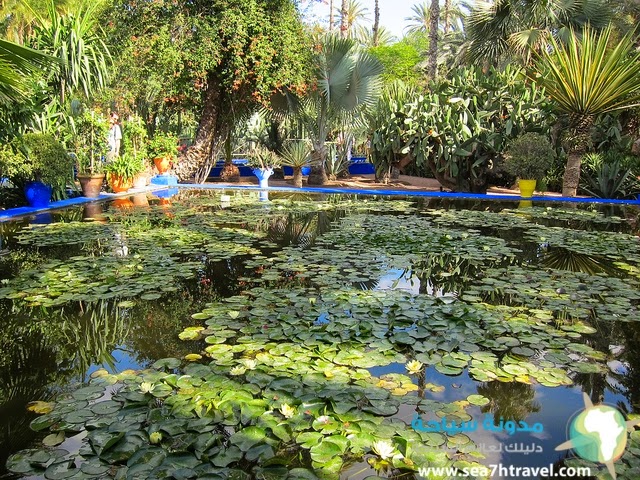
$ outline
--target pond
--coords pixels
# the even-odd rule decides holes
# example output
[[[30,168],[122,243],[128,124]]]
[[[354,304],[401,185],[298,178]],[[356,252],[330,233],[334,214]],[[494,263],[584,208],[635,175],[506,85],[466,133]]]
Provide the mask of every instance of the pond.
[[[270,193],[270,201],[261,201],[257,192],[182,190],[170,199],[141,196],[0,224],[0,420],[0,466],[0,478],[110,478],[305,479],[446,478],[454,474],[426,468],[464,468],[471,478],[543,478],[559,473],[576,478],[640,478],[640,431],[631,426],[640,418],[640,330],[637,321],[640,298],[640,249],[636,207],[535,205],[421,198]],[[588,468],[574,475],[560,468]]]

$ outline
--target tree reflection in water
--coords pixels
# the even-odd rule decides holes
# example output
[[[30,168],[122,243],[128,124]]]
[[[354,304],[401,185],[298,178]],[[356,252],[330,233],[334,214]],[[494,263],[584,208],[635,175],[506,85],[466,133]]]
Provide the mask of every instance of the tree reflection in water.
[[[535,394],[535,390],[532,385],[515,382],[506,383],[495,381],[478,385],[477,390],[478,394],[483,395],[491,401],[480,409],[482,413],[492,413],[496,427],[501,419],[507,421],[511,420],[516,422],[523,421],[532,413],[540,412],[541,406],[538,402],[534,400]]]

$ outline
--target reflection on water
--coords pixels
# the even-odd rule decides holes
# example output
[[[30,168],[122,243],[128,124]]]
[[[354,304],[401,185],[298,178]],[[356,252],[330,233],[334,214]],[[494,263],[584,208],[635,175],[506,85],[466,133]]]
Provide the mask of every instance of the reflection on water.
[[[14,308],[10,299],[0,299],[0,317],[6,320],[0,338],[0,465],[10,453],[30,446],[39,435],[26,427],[33,416],[25,407],[32,400],[46,400],[84,380],[100,366],[112,371],[145,367],[161,358],[180,358],[202,346],[179,340],[178,333],[195,323],[191,316],[210,302],[243,294],[257,278],[272,285],[296,281],[303,285],[323,284],[321,274],[315,279],[298,275],[303,266],[290,265],[286,276],[262,279],[264,266],[256,267],[255,255],[235,255],[220,259],[210,252],[190,251],[190,236],[180,250],[180,259],[200,262],[191,277],[180,278],[177,288],[155,298],[116,299],[90,302],[76,301],[52,308]],[[582,408],[581,392],[586,392],[594,403],[608,402],[627,414],[640,409],[640,326],[635,323],[593,321],[597,334],[575,340],[600,351],[613,368],[610,372],[570,374],[575,386],[554,388],[521,382],[473,381],[466,370],[459,376],[447,376],[429,367],[414,379],[419,387],[418,395],[445,403],[461,402],[470,395],[481,395],[489,399],[487,404],[468,407],[467,412],[480,423],[489,414],[497,426],[500,419],[543,424],[541,433],[520,432],[509,434],[480,428],[469,435],[486,457],[482,463],[527,466],[546,466],[563,458],[554,447],[566,440],[568,419]],[[508,268],[512,265],[541,265],[547,269],[620,277],[627,274],[602,255],[591,255],[523,238],[517,227],[500,229],[490,225],[478,225],[514,251],[513,255],[470,256],[462,252],[423,252],[419,255],[394,256],[394,251],[376,254],[370,266],[332,264],[330,255],[322,258],[327,269],[335,267],[351,285],[363,290],[404,290],[416,295],[461,297],[484,277],[487,269]],[[222,204],[218,195],[209,198],[189,192],[183,196],[199,203],[204,215],[219,215],[224,206],[228,223],[219,223],[220,230],[233,226],[244,230],[268,266],[270,256],[281,254],[286,258],[288,248],[311,250],[323,236],[340,229],[342,221],[362,211],[343,208],[325,211],[297,205],[292,199],[288,207],[282,194],[272,194],[262,217],[244,217],[239,204],[253,202],[234,195]],[[22,223],[0,224],[0,279],[8,280],[53,258],[63,259],[82,254],[87,256],[114,255],[126,261],[138,244],[122,230],[119,252],[91,242],[43,247],[20,245],[17,240]],[[75,220],[110,222],[120,207],[123,211],[150,210],[157,201],[167,208],[166,225],[159,223],[151,231],[176,223],[183,226],[186,233],[193,234],[192,211],[175,208],[184,198],[174,192],[150,202],[139,195],[108,205],[92,203],[70,213],[66,221]],[[447,201],[419,200],[411,208],[462,209],[461,205]],[[366,465],[359,464],[346,469],[343,477],[355,480],[374,474]],[[547,225],[587,228],[590,222],[556,218],[543,220]],[[373,376],[406,372],[403,363],[369,369]],[[539,446],[545,454],[536,456],[504,447],[513,444]],[[396,417],[408,424],[419,409],[414,405],[403,405]],[[328,326],[332,320],[330,313],[323,313],[313,322],[316,327]],[[501,211],[499,205],[476,202],[480,210]],[[132,218],[125,227],[149,229]],[[360,267],[382,272],[370,278]],[[542,346],[532,344],[536,356],[543,356]],[[412,334],[416,329],[409,327],[392,331]],[[118,284],[117,272],[105,291]],[[467,234],[470,225],[453,226]],[[610,223],[606,227],[624,229],[625,225]],[[371,215],[390,215],[383,209]],[[338,258],[339,243],[332,246]],[[59,221],[57,214],[46,221]],[[455,452],[458,446],[444,445]],[[482,300],[492,303],[489,294]],[[495,305],[501,303],[496,294]]]

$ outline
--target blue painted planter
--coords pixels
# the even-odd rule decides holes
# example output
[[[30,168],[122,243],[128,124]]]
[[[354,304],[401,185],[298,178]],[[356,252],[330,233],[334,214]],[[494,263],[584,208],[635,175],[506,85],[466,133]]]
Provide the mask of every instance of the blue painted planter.
[[[52,187],[41,182],[36,181],[26,183],[24,188],[24,192],[29,206],[33,208],[45,208],[49,206],[52,194]]]
[[[284,175],[288,176],[292,176],[293,174],[293,167],[287,166],[282,166]],[[309,175],[311,171],[311,167],[309,166],[304,166],[306,167],[302,167],[301,171],[303,176],[307,176]]]
[[[269,177],[273,174],[273,169],[269,168],[268,169],[264,169],[254,168],[253,173],[258,179],[260,188],[268,188],[268,181]]]

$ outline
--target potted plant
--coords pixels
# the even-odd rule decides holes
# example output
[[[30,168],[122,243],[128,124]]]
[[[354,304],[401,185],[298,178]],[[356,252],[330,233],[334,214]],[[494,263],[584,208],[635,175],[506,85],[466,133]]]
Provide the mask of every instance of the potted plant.
[[[135,157],[129,153],[125,153],[105,165],[104,169],[108,176],[108,182],[110,187],[114,193],[118,193],[126,191],[133,186],[133,180],[136,175],[144,170],[144,165],[142,159]]]
[[[132,155],[137,159],[140,159],[144,168],[139,174],[134,177],[133,182],[133,187],[137,189],[142,188],[148,185],[150,179],[153,174],[151,163],[145,160],[148,158],[148,137],[146,128],[142,120],[139,116],[134,116],[126,121],[123,126],[123,143],[124,151]]]
[[[108,147],[104,140],[108,133],[108,120],[101,115],[96,115],[94,111],[85,111],[74,120],[74,127],[73,143],[76,158],[77,178],[80,183],[83,196],[91,198],[95,198],[100,194],[105,176],[103,169],[102,157],[106,156]]]
[[[262,146],[257,146],[248,154],[248,164],[253,170],[254,175],[258,178],[260,188],[268,188],[268,179],[273,173],[274,167],[278,166],[280,162],[279,157],[273,152]]]
[[[73,160],[60,143],[52,135],[44,134],[29,133],[14,141],[12,145],[3,147],[3,174],[17,187],[23,189],[28,204],[33,207],[40,208],[47,207],[53,194],[58,198],[64,198],[68,181],[72,180],[73,168]]]
[[[163,174],[170,168],[172,160],[177,156],[178,150],[178,138],[172,134],[158,131],[154,136],[149,143],[149,154],[160,174]]]
[[[308,144],[304,141],[296,141],[285,146],[282,152],[282,165],[290,167],[293,169],[293,185],[296,187],[302,187],[303,168],[309,166],[310,160],[310,149]]]
[[[553,163],[555,156],[555,152],[548,139],[544,136],[537,133],[527,132],[516,138],[511,144],[505,156],[505,169],[510,173],[518,177],[520,191],[522,197],[532,197],[538,179],[542,179]]]
[[[80,183],[82,194],[84,197],[93,198],[98,197],[101,191],[105,175],[102,161],[96,161],[92,159],[89,159],[81,153],[76,153],[76,163],[78,172],[76,177]]]

